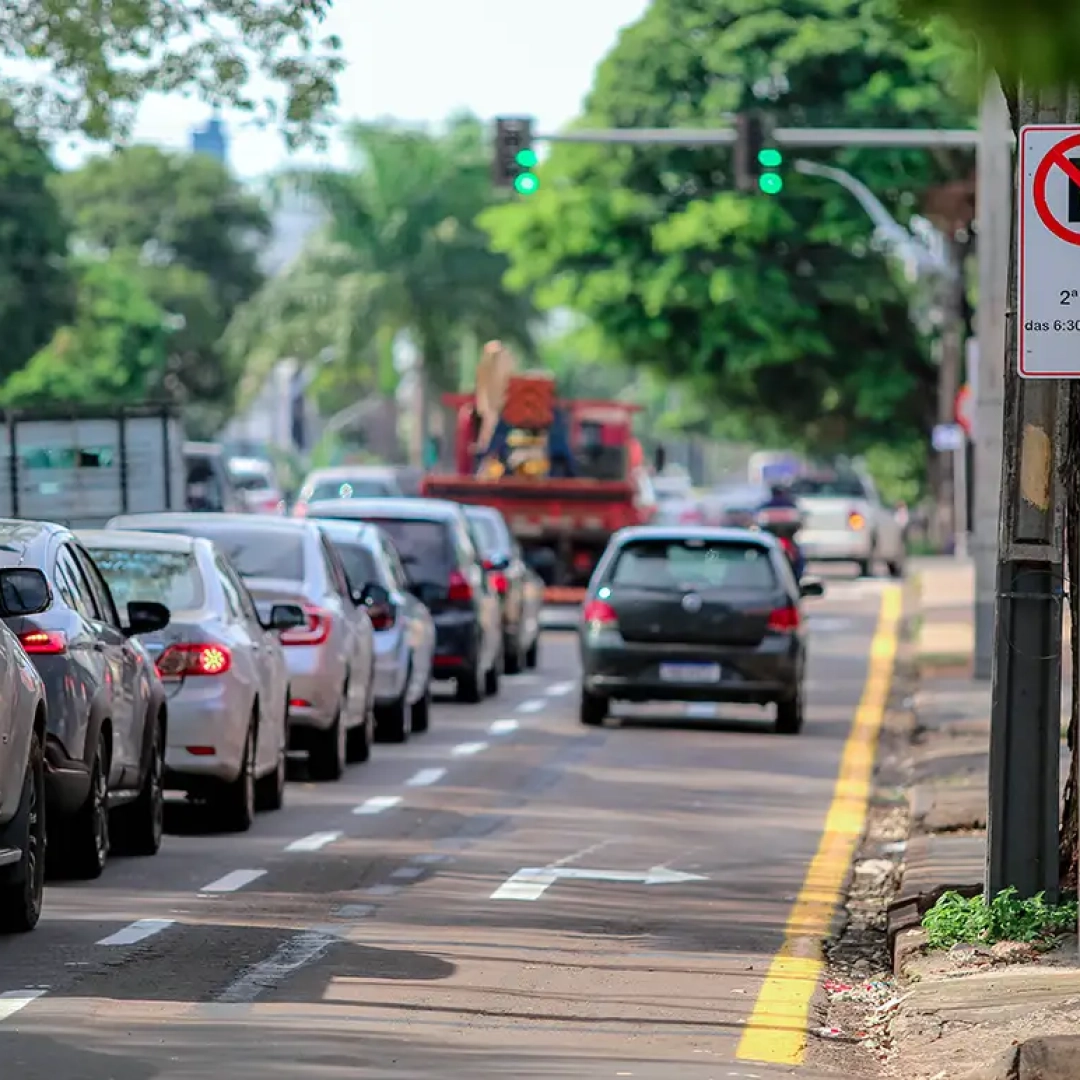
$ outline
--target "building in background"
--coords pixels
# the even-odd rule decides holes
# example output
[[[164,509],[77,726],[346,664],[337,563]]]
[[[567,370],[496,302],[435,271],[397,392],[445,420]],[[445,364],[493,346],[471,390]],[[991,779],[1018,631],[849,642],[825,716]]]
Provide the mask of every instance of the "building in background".
[[[228,164],[229,141],[224,125],[219,118],[213,117],[201,128],[195,128],[191,134],[191,148],[193,153],[204,153],[213,157],[224,165]]]

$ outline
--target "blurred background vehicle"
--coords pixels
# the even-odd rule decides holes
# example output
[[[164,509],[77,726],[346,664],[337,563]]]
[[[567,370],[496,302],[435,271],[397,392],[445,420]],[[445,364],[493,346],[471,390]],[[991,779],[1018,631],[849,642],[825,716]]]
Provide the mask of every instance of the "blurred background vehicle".
[[[409,591],[409,580],[391,539],[375,525],[325,519],[317,521],[340,554],[352,589],[363,596],[374,631],[376,736],[387,741],[404,742],[410,734],[426,732],[430,726],[431,692],[435,646],[435,627],[431,614],[420,600]]]
[[[44,743],[46,735],[45,689],[39,674],[7,626],[0,623],[0,934],[32,931],[40,919],[44,891],[46,839]],[[48,584],[42,572],[36,568],[17,567],[0,570],[0,619],[34,615],[46,610],[50,601]]]
[[[665,470],[651,478],[652,487],[655,494],[657,508],[653,522],[668,524],[703,524],[703,510],[700,498],[694,490],[690,476],[686,471],[676,466],[668,466]]]
[[[459,700],[474,703],[497,693],[503,667],[501,602],[484,569],[461,506],[441,499],[385,498],[314,501],[307,510],[312,517],[366,522],[378,525],[390,538],[399,555],[412,591],[430,611],[436,628],[435,677],[455,680]]]
[[[239,513],[249,510],[244,495],[234,482],[228,467],[228,460],[221,445],[216,443],[188,441],[183,444],[183,454],[186,472],[185,509],[195,512]],[[130,508],[126,512],[137,512]]]
[[[304,480],[292,512],[296,516],[305,516],[311,502],[338,499],[402,496],[396,471],[392,467],[355,465],[313,470]]]
[[[40,568],[51,583],[50,605],[43,611],[4,618],[41,675],[46,691],[48,720],[45,749],[49,860],[62,874],[89,879],[101,876],[112,845],[134,854],[155,854],[160,847],[163,828],[163,773],[167,714],[166,697],[152,660],[137,635],[162,630],[169,622],[169,610],[159,603],[133,597],[126,602],[126,618],[123,625],[109,587],[90,556],[70,531],[49,522],[0,521],[0,566]]]
[[[238,492],[247,510],[252,513],[280,515],[286,512],[285,497],[279,486],[273,464],[266,460],[254,457],[231,457],[226,461],[231,481]]]
[[[134,595],[163,603],[172,612],[168,627],[140,637],[154,660],[169,701],[165,771],[165,786],[208,801],[224,829],[245,832],[254,820],[256,808],[276,811],[284,803],[287,759],[288,674],[283,649],[275,633],[304,625],[307,619],[299,605],[274,605],[265,625],[238,573],[208,540],[186,536],[122,531],[88,531],[78,534],[121,605]]]
[[[374,732],[374,652],[373,629],[361,596],[352,594],[341,559],[319,527],[307,522],[288,518],[180,513],[118,517],[108,524],[110,529],[179,533],[211,540],[240,574],[253,597],[260,617],[267,621],[275,604],[298,604],[306,615],[306,625],[281,633],[289,674],[289,749],[308,752],[310,773],[318,780],[339,780],[349,760],[367,761]]]
[[[538,661],[540,630],[540,617],[543,606],[544,586],[538,575],[525,563],[519,546],[512,536],[502,514],[496,508],[479,506],[463,506],[493,588],[502,600],[503,644],[506,674],[514,675],[526,667],[535,668]]]

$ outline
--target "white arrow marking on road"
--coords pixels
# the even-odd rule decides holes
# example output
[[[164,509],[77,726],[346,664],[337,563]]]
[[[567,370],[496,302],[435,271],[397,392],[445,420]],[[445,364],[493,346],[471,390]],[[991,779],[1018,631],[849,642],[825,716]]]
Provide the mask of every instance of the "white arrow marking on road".
[[[340,839],[343,834],[339,830],[330,832],[318,832],[292,842],[285,848],[286,852],[315,852]]]
[[[530,699],[522,703],[517,707],[517,711],[524,713],[535,713],[541,711],[545,706],[545,702],[540,699]]]
[[[406,786],[417,787],[430,786],[440,781],[446,774],[446,768],[428,768],[417,771],[406,783]]]
[[[43,990],[20,990],[0,993],[0,1021],[5,1020],[29,1005],[34,1001],[45,995],[47,991]]]
[[[645,872],[634,872],[603,870],[594,870],[572,867],[551,866],[543,868],[524,868],[513,875],[491,895],[490,899],[536,900],[558,880],[574,880],[627,883],[650,885],[669,884],[706,880],[704,876],[672,870],[663,866],[656,866]]]
[[[174,925],[174,920],[162,919],[145,919],[136,921],[117,932],[97,942],[98,946],[126,946],[138,943]]]
[[[371,815],[380,813],[399,804],[402,800],[400,796],[376,796],[368,799],[362,804],[354,808],[353,813],[357,815]]]
[[[499,735],[508,734],[518,729],[519,725],[518,721],[514,719],[501,719],[493,722],[489,728],[489,733],[493,735]]]

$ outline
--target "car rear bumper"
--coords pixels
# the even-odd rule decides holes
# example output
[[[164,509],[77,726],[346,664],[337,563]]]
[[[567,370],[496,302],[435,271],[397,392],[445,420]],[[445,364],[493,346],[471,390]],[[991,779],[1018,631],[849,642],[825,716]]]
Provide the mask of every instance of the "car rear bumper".
[[[868,530],[854,531],[846,528],[831,530],[806,530],[799,533],[796,540],[806,560],[823,561],[861,561],[871,556],[872,538]]]
[[[289,721],[292,727],[325,730],[330,728],[341,704],[344,685],[344,669],[327,646],[299,646],[286,646],[284,650],[287,664],[290,692]]]
[[[764,704],[793,697],[799,687],[801,647],[797,639],[771,634],[757,647],[744,649],[686,645],[655,645],[626,642],[621,645],[582,645],[583,688],[591,694],[628,701],[690,701]],[[661,675],[661,666],[666,664],[715,664],[720,666],[720,679],[716,681],[669,681]]]
[[[239,776],[243,751],[250,719],[250,703],[241,704],[235,692],[238,688],[229,686],[222,676],[220,684],[213,680],[189,680],[170,698],[168,733],[165,761],[165,785],[188,791],[196,780],[233,781]]]
[[[402,627],[396,626],[386,630],[374,632],[375,667],[374,676],[374,698],[376,703],[380,705],[390,704],[399,700],[405,692],[409,666],[409,653],[408,644]]]
[[[460,674],[476,670],[478,653],[480,648],[480,634],[475,615],[471,612],[439,613],[435,618],[436,638],[435,653],[433,661],[435,677],[443,679],[453,678]]]

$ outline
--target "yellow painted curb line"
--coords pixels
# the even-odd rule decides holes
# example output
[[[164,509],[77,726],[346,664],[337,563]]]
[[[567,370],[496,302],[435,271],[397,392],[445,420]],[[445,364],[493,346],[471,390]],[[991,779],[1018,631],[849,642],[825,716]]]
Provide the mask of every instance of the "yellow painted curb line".
[[[867,680],[843,751],[839,770],[820,843],[786,923],[784,941],[772,962],[737,1048],[737,1059],[791,1065],[801,1064],[805,1056],[810,1003],[824,969],[823,944],[830,932],[855,850],[865,826],[878,739],[887,706],[896,655],[902,603],[901,589],[892,585],[883,593],[876,631],[872,642]]]

